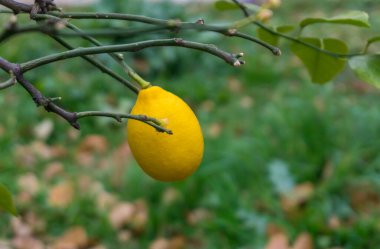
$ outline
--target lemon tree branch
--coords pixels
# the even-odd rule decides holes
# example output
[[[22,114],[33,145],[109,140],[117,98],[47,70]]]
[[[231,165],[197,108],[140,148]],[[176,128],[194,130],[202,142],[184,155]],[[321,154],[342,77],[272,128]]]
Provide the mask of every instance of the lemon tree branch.
[[[50,63],[75,57],[87,55],[96,54],[115,52],[136,52],[143,49],[151,47],[169,46],[182,47],[203,51],[209,53],[218,57],[222,59],[231,65],[235,66],[239,66],[245,63],[238,59],[243,55],[239,54],[233,54],[220,49],[212,44],[207,44],[194,42],[185,40],[178,38],[174,38],[172,39],[163,39],[151,40],[139,42],[120,45],[112,45],[97,47],[78,48],[71,50],[46,56],[21,64],[21,68],[22,72],[26,72],[30,70]]]
[[[91,36],[82,31],[81,29],[76,26],[65,20],[62,20],[61,18],[46,14],[41,14],[39,15],[33,15],[32,18],[38,20],[44,19],[48,19],[49,21],[53,20],[54,21],[63,23],[66,27],[72,30],[76,33],[80,34],[82,38],[83,38],[91,43],[96,46],[103,46],[103,44],[102,43]],[[134,80],[143,88],[150,86],[150,83],[146,81],[131,68],[125,61],[122,54],[114,53],[108,53],[108,55],[116,61],[133,80]]]
[[[17,25],[17,22],[11,21],[6,27],[6,28],[2,34],[0,34],[0,43],[12,37],[12,36],[29,32],[33,32],[37,31],[43,33],[47,35],[56,41],[64,47],[70,50],[75,49],[60,37],[56,36],[57,30],[56,26],[51,23],[41,23],[33,25],[29,25],[21,26]],[[80,56],[84,59],[90,63],[104,73],[107,74],[121,83],[127,87],[135,93],[138,93],[139,89],[133,84],[129,81],[116,73],[111,69],[95,59],[88,56]]]
[[[86,111],[84,112],[77,112],[76,115],[77,119],[79,119],[87,117],[107,117],[112,118],[119,122],[122,122],[122,119],[132,119],[140,121],[145,123],[153,127],[159,132],[163,132],[169,134],[173,134],[172,131],[161,126],[161,122],[158,119],[146,116],[147,115],[136,115],[120,113],[116,113],[100,111]]]
[[[280,55],[281,53],[280,49],[265,42],[255,37],[238,31],[233,25],[221,26],[205,24],[203,20],[195,22],[182,22],[178,20],[167,20],[154,18],[138,15],[115,13],[103,13],[81,12],[69,12],[65,13],[59,12],[49,12],[48,15],[40,14],[35,14],[33,18],[41,19],[45,19],[53,16],[58,18],[79,19],[95,19],[118,20],[144,23],[156,26],[152,28],[141,27],[134,30],[133,34],[140,34],[146,32],[152,32],[164,29],[172,30],[177,32],[181,30],[193,30],[215,32],[231,37],[236,37],[251,41],[256,43],[271,51],[275,55]],[[87,35],[96,36],[114,36],[123,37],[131,35],[129,30],[108,31],[106,30],[102,30],[95,33],[90,33],[84,32],[81,34],[75,33],[62,33],[63,35],[76,36],[83,36]],[[0,12],[1,13],[12,13],[12,12],[4,10]]]
[[[96,67],[102,72],[107,74],[118,81],[122,84],[127,87],[135,93],[137,94],[140,90],[133,84],[132,83],[113,71],[108,67],[104,65],[103,64],[87,55],[83,55],[82,58],[90,63],[94,66]],[[52,35],[50,35],[53,39],[69,50],[71,50],[76,49],[73,47],[64,40],[62,38]]]
[[[10,79],[4,82],[0,83],[0,90],[5,89],[12,86],[16,83],[16,77],[14,76],[12,71],[10,71]]]
[[[9,86],[15,83],[16,80],[30,95],[38,107],[40,106],[44,107],[46,111],[54,113],[66,120],[70,124],[77,129],[81,129],[78,120],[81,118],[95,116],[101,116],[113,118],[119,121],[123,118],[128,118],[138,120],[147,124],[155,128],[157,131],[172,134],[172,131],[161,126],[161,122],[157,119],[143,115],[137,115],[114,113],[97,111],[75,112],[68,111],[56,104],[53,99],[45,96],[32,84],[25,78],[21,69],[20,65],[12,63],[0,57],[0,69],[11,74],[11,80],[0,84],[2,85]]]
[[[365,53],[353,53],[345,54],[335,53],[318,47],[312,44],[308,43],[296,38],[274,30],[269,28],[261,23],[257,21],[253,21],[252,23],[268,32],[273,35],[278,36],[291,41],[297,43],[315,50],[333,57],[340,58],[347,58],[362,55]],[[250,17],[250,13],[247,7],[242,3],[237,0],[232,0],[242,11],[245,17]]]

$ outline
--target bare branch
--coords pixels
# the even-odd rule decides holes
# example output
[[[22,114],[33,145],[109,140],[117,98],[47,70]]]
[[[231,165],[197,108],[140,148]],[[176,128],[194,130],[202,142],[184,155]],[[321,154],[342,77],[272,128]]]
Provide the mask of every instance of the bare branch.
[[[16,83],[16,77],[14,76],[12,71],[10,71],[10,76],[12,77],[8,80],[2,83],[0,83],[0,90],[5,89],[12,86]]]
[[[19,83],[30,95],[37,106],[43,106],[46,111],[55,113],[56,114],[64,119],[76,129],[80,129],[80,126],[78,122],[78,119],[86,117],[95,116],[102,116],[114,118],[119,121],[123,118],[129,118],[133,119],[138,120],[154,127],[157,131],[172,134],[172,131],[165,128],[161,126],[161,122],[157,119],[143,115],[120,114],[94,111],[82,112],[77,113],[68,111],[54,103],[54,99],[46,97],[35,87],[27,80],[25,79],[21,70],[20,65],[12,63],[0,57],[0,68],[6,72],[12,72],[12,73]]]
[[[82,58],[90,63],[96,67],[102,72],[107,74],[121,83],[137,94],[140,90],[133,84],[132,83],[116,73],[106,66],[94,59],[89,56],[83,54]],[[68,49],[71,50],[76,49],[73,47],[62,39],[56,36],[52,35],[50,35],[51,37],[63,46]]]
[[[0,0],[0,5],[2,5],[10,9],[15,13],[25,12],[28,13],[32,10],[32,5],[22,3],[14,1],[15,0]]]
[[[99,111],[88,111],[84,112],[78,112],[76,113],[77,119],[83,118],[86,117],[105,117],[114,118],[116,121],[121,122],[123,118],[132,119],[140,121],[145,123],[153,127],[159,132],[164,132],[170,135],[174,133],[172,131],[161,126],[162,123],[158,120],[156,118],[152,118],[145,115],[136,115],[120,113],[116,113]]]
[[[212,54],[222,59],[231,65],[236,66],[238,61],[240,65],[245,63],[238,59],[236,55],[222,50],[212,44],[206,44],[188,41],[178,38],[172,39],[163,39],[151,40],[127,44],[119,45],[112,45],[99,47],[79,48],[72,50],[50,55],[40,58],[21,64],[22,73],[41,66],[47,64],[57,61],[71,58],[86,55],[115,52],[136,52],[146,48],[152,47],[169,46],[183,47],[203,51]]]

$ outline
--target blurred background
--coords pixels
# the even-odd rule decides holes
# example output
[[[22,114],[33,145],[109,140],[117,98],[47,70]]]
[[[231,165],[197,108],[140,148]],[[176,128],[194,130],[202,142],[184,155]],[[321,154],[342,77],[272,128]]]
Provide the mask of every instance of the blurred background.
[[[265,49],[249,42],[205,32],[186,31],[178,34],[164,32],[125,39],[101,39],[106,44],[126,43],[143,39],[178,36],[195,41],[215,44],[229,51],[245,53],[246,66],[235,68],[208,54],[181,48],[153,48],[125,56],[128,62],[148,80],[171,91],[185,100],[197,114],[205,134],[205,155],[201,167],[194,175],[182,182],[164,183],[153,180],[143,173],[134,160],[126,142],[125,125],[106,118],[82,119],[80,133],[59,118],[36,107],[22,87],[13,87],[0,92],[0,181],[13,193],[20,215],[16,218],[0,214],[0,249],[39,249],[48,246],[53,249],[108,248],[140,248],[163,249],[198,248],[338,249],[378,248],[380,228],[380,91],[359,81],[348,69],[333,82],[322,86],[312,84],[300,61],[289,54],[289,43],[281,41],[282,57],[275,57]],[[48,97],[62,96],[60,104],[72,111],[102,110],[128,112],[135,101],[135,94],[79,58],[55,63],[27,73],[26,77]],[[367,11],[371,17],[372,30],[364,30],[349,26],[316,25],[305,30],[305,35],[345,38],[352,51],[359,51],[367,39],[380,31],[380,5],[374,0],[332,0],[309,1],[286,1],[276,10],[269,24],[295,24],[309,16],[329,16],[353,9]],[[241,11],[217,12],[209,2],[119,0],[109,1],[104,0],[82,6],[64,6],[65,11],[73,9],[140,14],[159,18],[195,21],[202,17],[209,24],[225,24],[242,18]],[[0,55],[13,62],[21,62],[65,50],[47,37],[35,33],[17,36],[0,45]],[[134,27],[139,25],[118,21],[72,20],[81,28]],[[100,56],[102,61],[120,73],[119,67],[106,56]],[[90,46],[85,42],[70,37],[69,42],[76,46]],[[0,23],[6,23],[10,16],[0,14]],[[244,30],[254,35],[256,27],[250,26]],[[26,15],[19,18],[20,22],[28,22]],[[5,74],[0,74],[1,80],[5,80]]]

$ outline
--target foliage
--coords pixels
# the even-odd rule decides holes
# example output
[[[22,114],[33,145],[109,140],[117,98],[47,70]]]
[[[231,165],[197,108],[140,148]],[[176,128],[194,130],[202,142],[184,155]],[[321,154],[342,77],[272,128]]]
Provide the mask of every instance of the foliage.
[[[358,68],[356,62],[361,60],[354,57],[368,55],[368,47],[373,43],[379,41],[376,36],[367,40],[363,47],[362,51],[355,53],[350,53],[344,40],[334,38],[306,37],[301,36],[307,26],[319,24],[340,24],[363,28],[369,28],[370,26],[368,13],[361,11],[348,11],[345,13],[328,18],[324,17],[307,17],[299,22],[298,27],[289,25],[276,27],[267,27],[256,22],[258,26],[257,33],[259,38],[273,45],[278,46],[280,37],[291,42],[291,50],[302,62],[306,68],[311,78],[312,82],[322,84],[329,82],[337,76],[344,68],[348,58],[352,58],[352,62],[349,66],[354,65],[352,69],[360,79],[370,84],[377,86],[379,83],[375,76],[373,78],[374,68],[367,63],[360,63],[360,73],[358,73]],[[215,7],[222,11],[240,9],[237,5],[224,0],[215,1]],[[247,4],[242,7],[247,17],[249,14],[248,10],[253,10],[258,19],[266,9],[257,7],[257,5]],[[292,35],[284,34],[293,31]],[[253,8],[249,6],[256,6]]]

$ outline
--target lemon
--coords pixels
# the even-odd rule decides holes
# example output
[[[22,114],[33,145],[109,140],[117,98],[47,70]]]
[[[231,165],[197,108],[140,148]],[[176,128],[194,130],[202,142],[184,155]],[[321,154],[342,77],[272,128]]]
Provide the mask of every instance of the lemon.
[[[152,127],[140,121],[132,120],[128,120],[127,131],[128,141],[133,155],[140,166],[147,174],[156,179],[162,181],[175,181],[183,179],[191,175],[199,166],[203,158],[204,144],[201,128],[195,115],[191,109],[182,99],[171,93],[157,86],[153,86],[140,90],[135,104],[130,114],[141,114],[156,118],[164,121],[163,126],[173,132],[172,135],[158,132]]]

